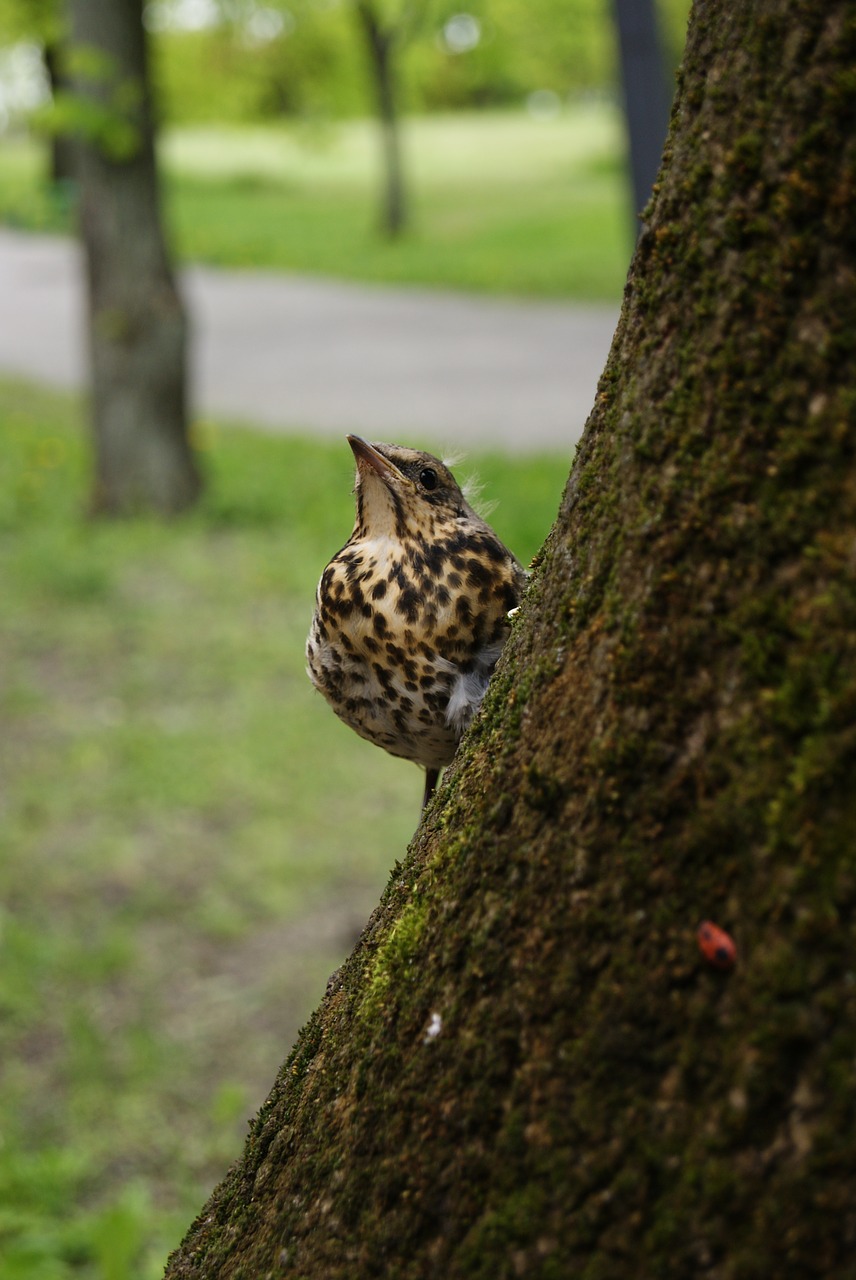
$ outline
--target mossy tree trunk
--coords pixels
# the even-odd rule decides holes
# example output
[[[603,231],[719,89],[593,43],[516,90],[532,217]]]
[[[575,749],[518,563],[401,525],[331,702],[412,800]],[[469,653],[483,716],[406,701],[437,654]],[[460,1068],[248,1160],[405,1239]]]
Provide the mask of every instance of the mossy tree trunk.
[[[663,168],[635,259],[616,338],[553,531],[483,710],[354,953],[334,978],[252,1127],[245,1151],[170,1262],[170,1280],[210,1277],[641,1277],[842,1277],[852,1273],[856,1228],[854,906],[856,902],[856,235],[856,5],[850,0],[698,0]],[[727,973],[704,963],[694,933],[705,916],[733,933],[738,963]]]
[[[186,399],[186,320],[166,249],[161,222],[142,0],[71,0],[71,46],[77,74],[79,142],[77,147],[81,228],[87,263],[89,341],[92,377],[92,408],[96,465],[92,504],[94,511],[120,515],[145,509],[170,514],[192,504],[200,488],[199,476],[189,444]]]

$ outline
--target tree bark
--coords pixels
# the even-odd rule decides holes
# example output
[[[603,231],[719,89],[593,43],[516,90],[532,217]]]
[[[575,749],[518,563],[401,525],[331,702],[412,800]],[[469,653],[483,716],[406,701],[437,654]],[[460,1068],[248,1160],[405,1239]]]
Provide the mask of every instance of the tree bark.
[[[387,237],[394,239],[404,231],[407,221],[407,210],[395,76],[395,63],[396,33],[392,29],[387,30],[370,0],[357,0],[356,11],[365,42],[375,93],[382,140],[384,182],[381,215],[381,227]]]
[[[168,1277],[419,1277],[800,1278],[850,1275],[856,1234],[854,912],[856,803],[856,225],[852,215],[856,173],[856,6],[852,0],[697,0],[663,173],[628,281],[622,319],[552,532],[482,710],[364,934],[300,1038],[250,1131],[246,1148],[170,1262]],[[704,917],[731,931],[739,950],[733,970],[713,969],[699,952],[694,931]]]
[[[201,483],[188,440],[185,374],[186,325],[184,312],[169,262],[161,224],[146,50],[141,0],[71,0],[72,42],[89,66],[78,90],[91,104],[100,126],[80,141],[81,229],[87,262],[89,340],[92,380],[92,406],[96,462],[92,506],[96,513],[125,514],[144,509],[173,514],[195,501]]]

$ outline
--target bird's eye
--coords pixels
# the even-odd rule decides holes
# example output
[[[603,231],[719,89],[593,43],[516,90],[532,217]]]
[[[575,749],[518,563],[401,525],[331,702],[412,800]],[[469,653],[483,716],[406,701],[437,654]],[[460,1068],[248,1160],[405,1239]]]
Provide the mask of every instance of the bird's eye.
[[[422,487],[428,491],[432,491],[436,489],[438,485],[438,477],[436,471],[430,468],[424,468],[419,475],[419,482]]]

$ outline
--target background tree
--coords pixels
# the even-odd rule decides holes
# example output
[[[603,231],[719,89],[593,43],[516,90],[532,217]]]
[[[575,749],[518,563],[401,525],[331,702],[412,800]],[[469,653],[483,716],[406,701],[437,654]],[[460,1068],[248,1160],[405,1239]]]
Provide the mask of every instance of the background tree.
[[[60,28],[46,37],[42,45],[42,56],[53,100],[72,90],[67,71],[68,48]],[[51,131],[51,152],[50,179],[55,185],[72,183],[76,178],[74,138],[71,133],[61,130]]]
[[[856,5],[850,0],[752,0],[742,7],[712,0],[696,5],[665,166],[635,260],[612,353],[528,601],[476,725],[352,957],[334,978],[253,1126],[242,1162],[229,1174],[170,1263],[171,1280],[208,1275],[395,1276],[828,1276],[849,1272],[856,1229],[852,1065],[856,1042],[854,955],[856,529],[856,233],[851,212],[856,173]],[[705,915],[734,931],[740,959],[730,975],[705,966],[696,949],[695,925]]]
[[[408,216],[400,130],[399,80],[401,51],[414,36],[425,19],[430,0],[401,0],[394,8],[384,7],[382,0],[353,0],[355,14],[365,47],[381,132],[384,173],[381,213],[381,228],[388,237],[395,238],[404,230]]]
[[[201,483],[188,441],[185,372],[186,321],[170,265],[161,224],[142,0],[71,0],[71,37],[76,73],[76,91],[69,118],[79,131],[80,225],[86,254],[94,436],[96,460],[92,507],[99,513],[129,513],[143,508],[170,514],[191,504]]]
[[[622,93],[629,145],[629,163],[633,199],[634,233],[639,229],[638,218],[647,202],[660,165],[666,136],[672,94],[668,63],[661,40],[654,0],[614,0],[613,8],[620,52]]]

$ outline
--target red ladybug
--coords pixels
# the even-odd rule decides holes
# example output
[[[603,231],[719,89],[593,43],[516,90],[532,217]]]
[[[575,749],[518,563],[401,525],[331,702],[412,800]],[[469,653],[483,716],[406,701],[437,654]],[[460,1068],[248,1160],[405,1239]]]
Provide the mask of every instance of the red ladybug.
[[[730,935],[714,923],[710,921],[703,921],[699,926],[697,932],[697,938],[700,951],[709,964],[723,970],[731,969],[736,963],[736,946]]]

